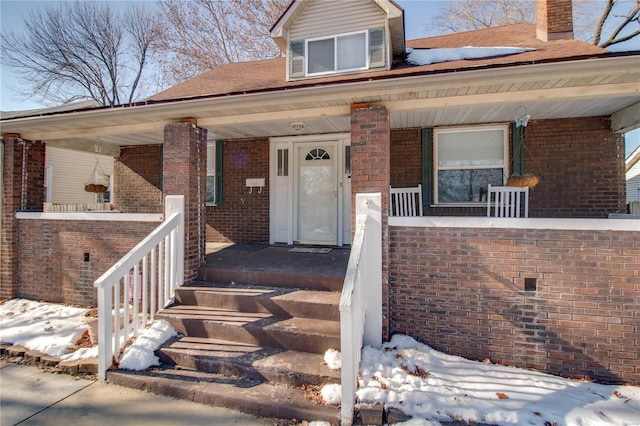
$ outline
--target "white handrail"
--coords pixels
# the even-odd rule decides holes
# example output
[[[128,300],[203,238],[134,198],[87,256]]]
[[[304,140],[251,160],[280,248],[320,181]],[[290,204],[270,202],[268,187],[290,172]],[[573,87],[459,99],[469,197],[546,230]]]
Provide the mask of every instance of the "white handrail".
[[[183,284],[184,276],[184,196],[167,196],[165,202],[165,221],[160,225],[93,283],[98,290],[98,343],[99,359],[98,374],[100,379],[105,380],[107,371],[114,359],[118,358],[127,340],[135,336],[153,320],[157,311],[172,303],[175,288]]]
[[[381,193],[374,194],[356,194],[356,227],[340,302],[341,353],[342,357],[341,378],[342,393],[341,400],[341,425],[351,425],[353,420],[354,402],[363,344],[380,347],[382,336],[382,315],[381,311],[382,297],[381,289],[382,273],[381,250],[382,246],[381,221]]]

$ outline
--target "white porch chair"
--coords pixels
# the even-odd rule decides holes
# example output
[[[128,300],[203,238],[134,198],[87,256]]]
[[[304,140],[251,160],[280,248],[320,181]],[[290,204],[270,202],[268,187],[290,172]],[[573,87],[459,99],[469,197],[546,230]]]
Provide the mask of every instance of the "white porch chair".
[[[487,198],[487,217],[501,217],[514,218],[521,217],[521,204],[522,194],[524,194],[524,207],[522,213],[524,217],[528,217],[528,203],[529,187],[493,186],[489,184]]]
[[[394,188],[390,187],[389,216],[423,216],[422,193],[421,183],[416,187]]]

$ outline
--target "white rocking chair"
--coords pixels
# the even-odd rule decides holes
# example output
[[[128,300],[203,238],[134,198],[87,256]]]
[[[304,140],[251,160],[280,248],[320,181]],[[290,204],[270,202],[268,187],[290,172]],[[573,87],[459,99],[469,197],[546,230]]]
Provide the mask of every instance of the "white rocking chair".
[[[422,193],[422,188],[420,183],[417,187],[399,188],[390,188],[389,215],[392,216],[423,216]]]
[[[529,187],[496,186],[488,185],[487,204],[487,217],[496,217],[517,218],[523,216],[528,218],[528,203]],[[524,205],[521,214],[521,204],[522,194],[524,194]]]

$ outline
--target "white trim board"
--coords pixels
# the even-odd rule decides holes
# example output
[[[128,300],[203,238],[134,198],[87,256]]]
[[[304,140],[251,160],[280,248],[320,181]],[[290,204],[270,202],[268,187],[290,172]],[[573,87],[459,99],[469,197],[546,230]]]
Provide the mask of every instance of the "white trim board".
[[[566,219],[534,218],[498,218],[476,217],[433,217],[389,217],[389,226],[406,227],[447,228],[484,228],[507,229],[536,229],[569,230],[608,231],[625,231],[640,232],[640,219]]]
[[[71,220],[82,221],[137,222],[164,222],[164,215],[160,214],[133,213],[99,212],[16,212],[16,219],[47,220]]]

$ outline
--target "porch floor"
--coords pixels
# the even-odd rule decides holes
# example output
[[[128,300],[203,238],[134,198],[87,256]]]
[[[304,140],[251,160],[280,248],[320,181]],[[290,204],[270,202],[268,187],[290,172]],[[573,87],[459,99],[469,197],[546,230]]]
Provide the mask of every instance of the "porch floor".
[[[217,275],[222,278],[221,271],[228,271],[230,274],[244,272],[263,277],[274,277],[261,284],[269,285],[280,277],[286,275],[293,280],[292,285],[298,283],[300,287],[305,287],[305,281],[314,276],[322,276],[336,280],[342,281],[346,272],[350,253],[350,247],[325,247],[274,245],[244,244],[227,244],[207,243],[207,252],[204,265],[200,271],[217,271]],[[294,279],[290,277],[298,277],[301,279]],[[257,281],[251,284],[259,284]]]

